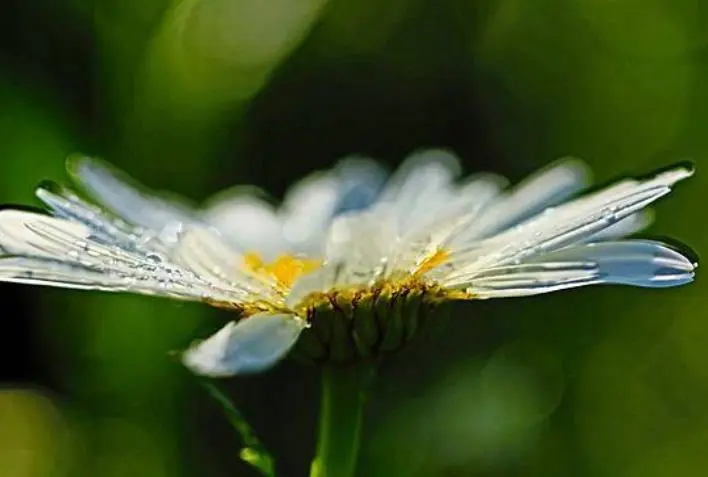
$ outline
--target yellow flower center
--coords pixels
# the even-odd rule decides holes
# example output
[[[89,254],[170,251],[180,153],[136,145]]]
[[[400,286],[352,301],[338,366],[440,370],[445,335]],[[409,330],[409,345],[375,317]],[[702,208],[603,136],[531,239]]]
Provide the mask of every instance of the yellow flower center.
[[[450,256],[450,252],[444,249],[438,248],[435,252],[423,259],[419,264],[417,268],[414,273],[414,275],[416,278],[436,268],[444,263],[448,260]]]
[[[281,255],[270,263],[266,263],[257,252],[250,252],[244,256],[244,260],[243,267],[258,274],[266,275],[271,278],[275,279],[276,282],[286,288],[290,288],[298,278],[315,270],[321,266],[322,260],[307,258],[301,258],[290,255]]]

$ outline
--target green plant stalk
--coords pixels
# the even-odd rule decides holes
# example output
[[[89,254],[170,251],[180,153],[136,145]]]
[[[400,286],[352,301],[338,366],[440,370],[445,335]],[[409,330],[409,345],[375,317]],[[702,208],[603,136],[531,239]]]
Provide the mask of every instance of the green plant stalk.
[[[239,454],[240,458],[260,472],[265,477],[275,477],[275,462],[273,458],[256,436],[253,430],[229,398],[214,384],[206,380],[201,380],[202,384],[205,388],[211,397],[215,399],[221,406],[227,418],[233,427],[240,435],[243,441],[244,445]]]
[[[373,364],[360,362],[352,365],[328,365],[323,370],[318,439],[315,459],[312,463],[310,477],[354,477],[360,444],[364,408],[375,370]]]

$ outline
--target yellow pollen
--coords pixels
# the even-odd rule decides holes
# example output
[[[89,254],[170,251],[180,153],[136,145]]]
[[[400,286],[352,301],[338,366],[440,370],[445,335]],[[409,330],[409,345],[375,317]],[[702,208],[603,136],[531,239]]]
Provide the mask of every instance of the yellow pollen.
[[[244,256],[244,260],[243,267],[253,272],[267,275],[273,278],[280,284],[285,287],[290,288],[297,279],[301,276],[310,273],[320,267],[322,263],[321,260],[306,258],[300,258],[289,255],[281,255],[273,261],[269,263],[264,262],[258,253],[254,252],[250,252]]]
[[[428,256],[419,264],[417,268],[413,274],[415,277],[419,277],[429,271],[433,270],[447,261],[450,255],[450,252],[446,250],[438,248],[435,252]]]

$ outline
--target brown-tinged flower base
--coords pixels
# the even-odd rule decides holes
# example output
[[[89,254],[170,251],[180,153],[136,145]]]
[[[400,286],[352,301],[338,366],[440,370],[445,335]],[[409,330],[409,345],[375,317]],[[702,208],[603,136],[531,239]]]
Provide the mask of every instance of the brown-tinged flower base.
[[[306,316],[311,327],[303,331],[292,353],[293,358],[319,363],[334,362],[344,362],[376,357],[398,351],[416,337],[437,315],[434,311],[441,303],[457,298],[454,294],[439,287],[415,281],[403,284],[389,284],[365,289],[343,290],[313,294],[303,302],[301,316]]]

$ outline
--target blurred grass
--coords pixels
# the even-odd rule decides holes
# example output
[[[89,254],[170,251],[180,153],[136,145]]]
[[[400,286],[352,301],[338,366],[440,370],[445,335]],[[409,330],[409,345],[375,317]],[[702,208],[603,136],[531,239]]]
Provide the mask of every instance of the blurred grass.
[[[657,220],[648,233],[679,238],[701,252],[707,239],[701,204],[707,199],[708,175],[702,173],[708,142],[703,126],[708,118],[706,13],[698,1],[513,0],[445,1],[399,0],[380,5],[372,0],[323,0],[259,2],[251,0],[25,3],[14,0],[0,22],[0,201],[30,203],[34,185],[43,177],[63,178],[63,157],[75,150],[102,155],[144,182],[201,200],[219,187],[252,180],[279,195],[294,178],[350,153],[366,153],[395,165],[407,152],[430,145],[458,150],[468,170],[491,169],[517,179],[563,154],[586,158],[600,183],[692,157],[698,174],[657,207]],[[360,475],[609,476],[701,476],[705,463],[708,385],[706,303],[700,278],[693,286],[675,290],[588,289],[535,298],[459,305],[447,330],[438,340],[385,366],[368,424]],[[0,393],[0,467],[26,477],[117,475],[254,475],[237,461],[235,439],[215,408],[166,353],[217,327],[227,316],[203,308],[150,299],[2,286],[0,291],[17,310],[5,320],[31,327],[30,360],[41,364],[25,378],[56,393],[22,389]],[[313,372],[285,364],[268,376],[230,382],[234,398],[279,460],[283,475],[297,475],[313,448]]]

